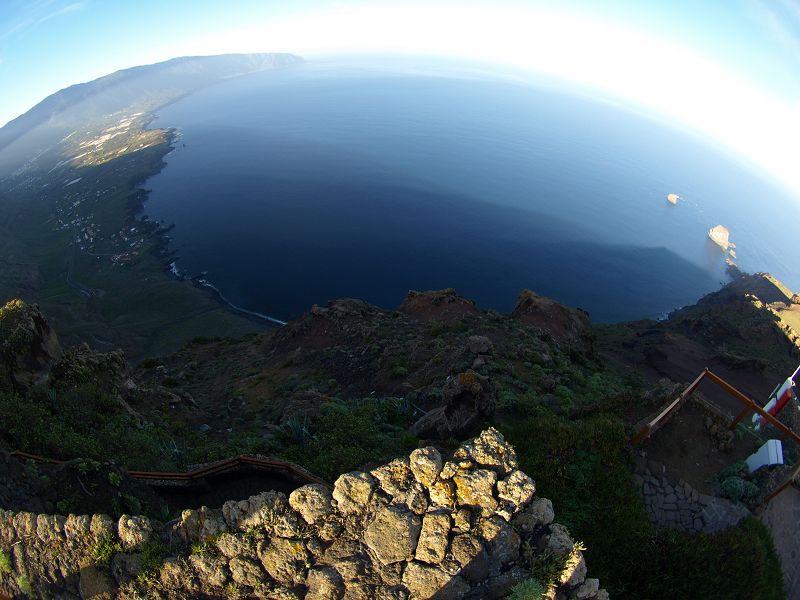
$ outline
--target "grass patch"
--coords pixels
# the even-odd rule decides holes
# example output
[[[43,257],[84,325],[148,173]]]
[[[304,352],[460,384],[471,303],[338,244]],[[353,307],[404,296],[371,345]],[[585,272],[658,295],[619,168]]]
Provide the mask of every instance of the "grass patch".
[[[13,568],[10,553],[0,550],[0,574],[8,574],[12,572]]]
[[[535,416],[500,428],[517,450],[522,469],[537,481],[537,492],[553,501],[558,521],[566,525],[574,537],[585,541],[587,562],[592,576],[598,578],[614,599],[755,598],[770,600],[784,598],[781,569],[770,535],[761,523],[752,517],[738,527],[712,535],[687,533],[652,527],[631,472],[628,439],[622,420],[613,416],[595,415],[578,420],[568,420],[542,410]]]
[[[108,564],[115,554],[120,553],[123,551],[122,547],[119,541],[112,537],[108,537],[101,540],[94,545],[91,550],[92,557],[99,563],[104,564]]]

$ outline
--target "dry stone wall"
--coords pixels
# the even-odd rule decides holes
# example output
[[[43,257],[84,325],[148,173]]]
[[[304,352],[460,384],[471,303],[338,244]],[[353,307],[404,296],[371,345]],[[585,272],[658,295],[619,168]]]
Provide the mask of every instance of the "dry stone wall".
[[[552,599],[606,600],[608,596],[596,579],[587,578],[586,562],[565,528],[555,522],[550,500],[536,497],[535,481],[518,469],[515,452],[495,429],[490,429],[458,448],[450,460],[444,460],[434,447],[420,449],[368,472],[351,472],[340,475],[332,489],[319,484],[305,485],[288,496],[269,491],[240,502],[229,501],[220,509],[185,510],[179,519],[163,525],[140,516],[123,516],[117,523],[105,516],[70,516],[0,513],[0,593],[10,597],[69,598],[220,598],[395,599],[486,599],[506,597],[515,586],[532,578],[531,566],[547,563],[555,578],[546,595]]]
[[[740,503],[733,502],[727,499],[700,493],[687,482],[682,479],[676,480],[668,475],[665,467],[658,462],[641,460],[637,462],[635,477],[638,483],[652,524],[694,532],[713,533],[737,525],[742,519],[751,514],[747,507]]]

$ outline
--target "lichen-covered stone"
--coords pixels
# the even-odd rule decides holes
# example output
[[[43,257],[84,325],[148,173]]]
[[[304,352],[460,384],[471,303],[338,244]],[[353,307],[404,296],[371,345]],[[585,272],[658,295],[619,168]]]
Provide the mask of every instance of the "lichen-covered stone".
[[[330,489],[320,484],[310,484],[301,487],[293,491],[289,496],[289,504],[293,510],[299,513],[308,524],[313,524],[327,514],[331,509],[331,505],[332,495]]]
[[[506,443],[502,435],[495,428],[490,428],[480,433],[477,437],[458,448],[454,454],[454,460],[469,460],[480,466],[490,468],[498,472],[503,477],[518,468],[518,463],[515,452],[511,446]]]
[[[264,567],[271,577],[280,583],[290,585],[295,585],[301,583],[305,580],[305,573],[310,555],[300,539],[287,539],[274,537],[259,545],[258,550],[258,555]]]
[[[533,500],[534,482],[514,466],[513,450],[492,430],[461,446],[455,459],[445,462],[434,448],[423,448],[367,473],[354,472],[341,475],[332,492],[322,485],[303,486],[287,497],[277,492],[265,492],[244,500],[225,502],[221,510],[206,507],[184,511],[179,519],[165,526],[138,516],[125,516],[117,523],[102,515],[62,517],[0,511],[0,546],[9,547],[14,571],[28,575],[35,590],[58,590],[59,597],[97,596],[130,600],[148,594],[168,598],[207,596],[223,597],[234,592],[285,600],[307,598],[402,600],[429,598],[498,599],[507,596],[514,585],[530,576],[519,554],[523,541],[534,551],[546,551],[561,555],[567,564],[552,592],[557,600],[608,600],[596,580],[586,580],[586,563],[564,527],[553,523],[552,505],[545,499]],[[154,537],[168,543],[171,554],[146,580],[154,589],[146,589],[141,578],[142,554],[136,551]],[[123,546],[125,551],[114,550],[110,565],[98,565],[94,553],[102,541]],[[0,595],[19,592],[13,579],[0,579]],[[109,572],[114,577],[103,583],[102,572]]]
[[[309,571],[306,582],[308,590],[306,596],[306,600],[340,600],[344,594],[345,590],[341,575],[333,567],[322,567],[324,568],[313,569]]]
[[[478,532],[481,537],[487,541],[490,548],[492,559],[500,563],[506,563],[514,561],[518,558],[521,541],[519,536],[510,524],[499,516],[492,516],[492,517],[481,520],[478,526]]]
[[[586,578],[587,568],[584,557],[581,551],[576,550],[571,553],[560,576],[560,584],[570,588],[573,588],[582,584]]]
[[[378,579],[375,574],[371,560],[364,545],[360,541],[339,537],[324,553],[322,563],[334,567],[348,586],[350,582],[358,582],[377,583]]]
[[[143,516],[135,516],[123,515],[119,520],[117,530],[124,549],[131,549],[139,546],[150,538],[152,531],[152,526],[149,519]]]
[[[370,474],[376,479],[381,490],[392,496],[396,496],[407,490],[414,479],[414,475],[409,467],[409,463],[408,459],[394,459],[388,463],[371,471]]]
[[[382,564],[387,565],[412,557],[416,548],[421,528],[421,521],[420,517],[406,509],[396,506],[388,506],[378,512],[375,518],[366,529],[364,536],[365,543],[374,553]]]
[[[102,514],[96,514],[91,517],[90,526],[90,531],[94,538],[99,540],[111,537],[115,532],[115,523],[109,516]]]
[[[409,465],[412,472],[418,481],[424,486],[429,487],[435,482],[441,471],[443,466],[441,454],[433,447],[430,446],[412,451],[409,458]]]
[[[411,600],[427,600],[433,598],[437,600],[459,600],[470,590],[470,586],[461,576],[452,576],[441,568],[414,561],[408,564],[403,575],[403,583],[411,593]]]
[[[419,561],[425,562],[431,564],[439,564],[444,559],[448,544],[450,531],[451,519],[449,511],[440,510],[425,514],[423,518],[421,531],[416,550],[415,558]]]
[[[159,579],[162,585],[168,589],[181,589],[190,590],[197,589],[198,585],[194,574],[181,559],[170,557],[165,559],[159,573]]]
[[[593,578],[588,578],[579,586],[575,592],[575,595],[578,600],[587,600],[593,598],[595,598],[599,590],[599,579]]]
[[[463,577],[473,582],[479,582],[485,579],[489,573],[489,558],[483,545],[482,541],[468,534],[461,534],[453,537],[450,548],[453,557],[461,567],[460,572]]]
[[[545,537],[547,549],[551,550],[555,554],[562,555],[572,551],[573,543],[568,531],[563,525],[556,523],[550,526],[550,533]]]
[[[495,484],[497,480],[497,475],[494,471],[486,469],[479,469],[460,472],[452,477],[456,487],[456,499],[459,506],[480,507],[485,515],[492,514],[497,507],[497,502],[493,494]]]
[[[523,532],[529,534],[533,533],[539,527],[550,525],[554,519],[554,512],[552,502],[546,498],[537,498],[514,517],[514,524]]]
[[[234,558],[229,561],[228,565],[233,581],[238,584],[246,586],[255,587],[264,581],[264,573],[260,566],[250,560],[239,558]]]
[[[353,514],[362,512],[367,506],[369,502],[375,487],[375,482],[372,476],[366,473],[355,471],[341,475],[334,484],[334,488],[332,496],[336,502],[338,510],[344,514]]]
[[[141,553],[125,554],[120,553],[113,556],[111,563],[111,573],[118,585],[122,585],[136,578],[141,571]]]
[[[517,509],[524,506],[531,501],[535,492],[535,485],[533,480],[522,471],[516,470],[504,479],[497,482],[497,492],[500,499],[510,503]]]
[[[71,514],[67,516],[64,526],[64,533],[67,540],[81,539],[90,532],[91,517],[87,515],[73,515]]]
[[[251,542],[243,537],[226,532],[219,535],[216,541],[216,545],[222,555],[229,559],[238,556],[252,558],[255,554],[253,546]]]
[[[95,600],[110,600],[115,597],[117,586],[112,578],[108,568],[100,565],[88,565],[79,570],[79,591],[81,598]]]
[[[64,526],[66,519],[60,515],[49,515],[39,514],[37,518],[36,533],[40,540],[47,544],[52,543],[56,543],[64,537]]]
[[[439,480],[432,484],[428,491],[431,505],[438,507],[453,508],[455,505],[455,497],[454,484],[448,480]]]
[[[201,581],[206,582],[209,587],[223,587],[227,582],[229,577],[228,572],[227,561],[220,557],[203,553],[190,555],[189,562],[193,569],[198,573],[198,577]]]

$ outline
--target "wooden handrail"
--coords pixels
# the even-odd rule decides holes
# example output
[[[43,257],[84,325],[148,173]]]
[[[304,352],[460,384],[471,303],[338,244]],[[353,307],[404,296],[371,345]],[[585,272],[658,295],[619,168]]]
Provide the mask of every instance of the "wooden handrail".
[[[302,468],[287,461],[245,455],[241,455],[202,466],[187,472],[156,472],[132,470],[126,471],[132,478],[145,481],[173,481],[188,482],[200,480],[206,477],[219,474],[245,466],[251,466],[276,471],[281,471],[311,483],[317,483],[329,487],[328,483]],[[21,451],[13,451],[10,455],[21,460],[32,460],[36,462],[48,464],[62,464],[67,461],[44,457]]]
[[[706,369],[705,374],[709,379],[745,405],[746,409],[745,415],[751,411],[755,412],[764,418],[783,433],[793,439],[796,443],[800,444],[800,436],[769,413],[754,401],[717,375]],[[735,419],[732,425],[732,429],[739,422]],[[736,416],[740,420],[743,415]]]
[[[636,445],[649,436],[662,426],[668,417],[672,415],[677,409],[694,391],[699,385],[708,372],[707,368],[674,400],[654,418],[644,425],[637,433],[632,440],[631,444]]]
[[[777,488],[764,499],[764,504],[768,503],[786,489],[797,482],[798,475],[800,474],[800,462],[795,467],[790,475],[785,482]]]
[[[758,404],[722,378],[706,368],[681,394],[657,415],[643,426],[631,440],[632,445],[636,445],[648,437],[665,423],[666,421],[700,384],[706,377],[745,406],[730,423],[730,429],[734,429],[743,418],[751,412],[757,413],[789,438],[800,444],[800,436],[765,410]],[[790,486],[795,483],[800,475],[800,463],[797,464],[789,478],[764,499],[765,505]]]

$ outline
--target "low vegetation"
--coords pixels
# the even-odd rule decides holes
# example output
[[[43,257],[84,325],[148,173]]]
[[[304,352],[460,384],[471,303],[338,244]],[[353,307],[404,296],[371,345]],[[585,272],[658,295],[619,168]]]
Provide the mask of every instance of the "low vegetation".
[[[559,521],[568,526],[572,535],[585,542],[587,560],[593,576],[601,580],[613,598],[659,599],[688,598],[739,598],[784,599],[781,567],[768,532],[758,519],[748,518],[741,526],[715,534],[693,534],[651,526],[631,473],[628,436],[622,421],[613,415],[598,414],[571,420],[543,412],[524,421],[503,427],[503,432],[517,449],[523,470],[536,475],[537,492],[553,501]]]

